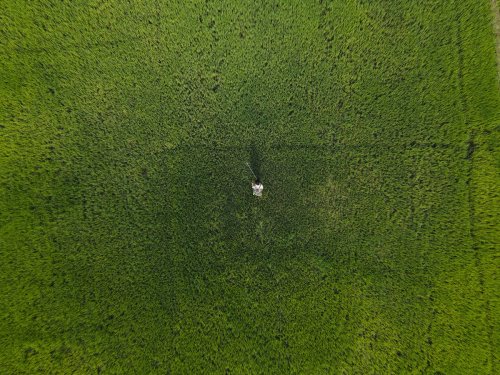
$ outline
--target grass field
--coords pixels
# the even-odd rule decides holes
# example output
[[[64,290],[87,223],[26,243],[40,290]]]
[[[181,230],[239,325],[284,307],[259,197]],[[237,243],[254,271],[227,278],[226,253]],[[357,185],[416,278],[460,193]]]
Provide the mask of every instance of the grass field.
[[[498,355],[500,344],[498,290],[500,101],[491,0],[197,1],[5,1],[0,18],[0,346],[0,373],[202,374],[282,373],[385,374],[494,374],[499,372]],[[252,197],[247,162],[251,162],[266,186],[262,199]]]

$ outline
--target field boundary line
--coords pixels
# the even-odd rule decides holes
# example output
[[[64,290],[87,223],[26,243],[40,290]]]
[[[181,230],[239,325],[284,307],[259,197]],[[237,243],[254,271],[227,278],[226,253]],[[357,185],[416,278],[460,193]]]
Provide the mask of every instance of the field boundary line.
[[[468,165],[467,170],[467,196],[469,212],[469,233],[471,244],[471,249],[474,255],[474,264],[477,271],[477,278],[479,290],[482,302],[483,314],[482,318],[488,346],[489,358],[492,373],[495,373],[496,365],[493,337],[493,331],[490,307],[490,303],[485,285],[485,271],[482,264],[480,250],[481,250],[480,241],[476,233],[476,205],[474,192],[476,191],[478,181],[476,175],[475,154],[480,146],[476,140],[478,132],[481,133],[481,128],[476,128],[477,124],[470,118],[469,107],[466,96],[466,90],[463,73],[465,64],[462,33],[463,34],[461,15],[459,5],[461,0],[455,0],[455,6],[457,14],[456,20],[457,24],[456,28],[457,62],[458,66],[457,73],[457,79],[460,102],[462,106],[462,113],[464,124],[469,130],[469,136],[466,144],[465,159]],[[498,39],[495,39],[497,70],[497,81],[499,77],[498,52],[497,43]],[[496,7],[496,0],[491,0],[493,5]]]
[[[430,149],[434,149],[438,150],[449,149],[457,151],[463,151],[463,145],[459,145],[444,143],[417,143],[412,141],[407,144],[368,143],[350,144],[289,144],[281,143],[264,145],[266,149],[275,150],[295,150],[302,149],[306,150],[319,149],[323,149],[329,152],[337,152],[344,149],[350,150],[375,148],[383,148],[387,150],[402,149],[412,150],[419,149],[425,150]],[[194,144],[182,144],[171,147],[165,147],[162,151],[177,152],[187,151],[199,149],[203,149],[222,152],[226,151],[247,150],[251,146],[241,145],[216,145]]]
[[[498,5],[498,0],[491,0],[491,5],[493,16],[493,27],[495,38],[496,61],[497,65],[497,78],[500,85],[500,9]]]

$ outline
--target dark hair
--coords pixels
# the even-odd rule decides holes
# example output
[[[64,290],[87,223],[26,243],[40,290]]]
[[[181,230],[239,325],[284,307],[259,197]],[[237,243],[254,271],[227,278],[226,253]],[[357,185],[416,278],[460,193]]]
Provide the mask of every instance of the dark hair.
[[[259,178],[258,177],[255,181],[255,184],[260,184],[261,183]]]

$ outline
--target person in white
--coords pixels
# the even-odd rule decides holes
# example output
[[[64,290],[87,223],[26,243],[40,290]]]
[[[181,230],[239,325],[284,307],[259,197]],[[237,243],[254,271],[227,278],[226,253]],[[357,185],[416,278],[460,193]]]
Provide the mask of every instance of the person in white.
[[[263,184],[259,181],[261,180],[257,179],[253,182],[252,183],[253,195],[258,196],[262,196],[263,188],[264,190]]]

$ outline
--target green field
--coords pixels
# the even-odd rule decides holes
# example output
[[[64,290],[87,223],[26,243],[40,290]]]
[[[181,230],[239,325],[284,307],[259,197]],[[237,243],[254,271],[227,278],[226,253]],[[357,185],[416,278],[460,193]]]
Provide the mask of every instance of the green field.
[[[500,101],[491,0],[437,0],[104,1],[4,1],[0,19],[0,374],[121,374],[279,374],[496,374],[500,369],[498,254],[500,237]],[[263,198],[252,197],[248,161],[258,172],[265,186]]]

